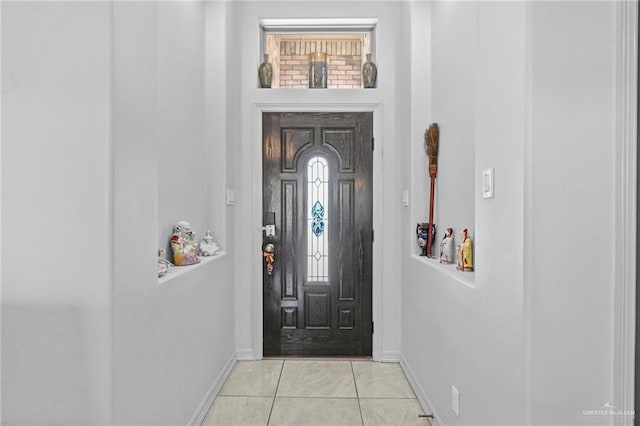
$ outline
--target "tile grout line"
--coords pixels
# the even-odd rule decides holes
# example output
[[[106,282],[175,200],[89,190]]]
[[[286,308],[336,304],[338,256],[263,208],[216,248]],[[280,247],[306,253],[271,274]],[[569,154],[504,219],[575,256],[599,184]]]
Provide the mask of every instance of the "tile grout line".
[[[354,382],[354,385],[356,393],[356,397],[361,418],[362,425],[364,426],[364,421],[362,413],[362,411],[360,403],[360,399],[358,391],[358,388],[355,375],[353,364],[353,361],[350,361],[350,364],[353,378]]]
[[[285,360],[283,360],[282,363],[281,370],[279,375],[278,380],[274,394],[272,404],[267,421],[267,426],[269,425],[271,417],[275,403],[276,397],[278,392],[279,386],[284,368]]]

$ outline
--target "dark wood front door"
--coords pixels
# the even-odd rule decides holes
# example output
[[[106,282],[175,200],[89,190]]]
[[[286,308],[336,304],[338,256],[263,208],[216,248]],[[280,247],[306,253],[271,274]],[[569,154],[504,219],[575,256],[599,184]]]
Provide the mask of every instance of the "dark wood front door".
[[[264,355],[350,356],[370,356],[372,352],[372,183],[373,113],[263,113],[263,212],[269,217],[275,212],[276,236],[264,236],[264,241],[275,246],[274,269],[270,275],[265,268],[263,273],[264,315]]]

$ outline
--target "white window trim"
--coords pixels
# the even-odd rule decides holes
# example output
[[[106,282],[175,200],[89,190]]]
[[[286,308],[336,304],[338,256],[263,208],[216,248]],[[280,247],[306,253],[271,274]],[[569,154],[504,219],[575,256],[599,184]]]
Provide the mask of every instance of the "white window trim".
[[[369,32],[370,36],[370,49],[372,58],[375,62],[376,56],[376,33],[378,23],[378,19],[374,18],[322,18],[288,19],[272,19],[260,19],[260,51],[261,57],[266,51],[265,40],[267,34],[291,34],[296,33],[300,34],[309,33],[329,33]]]

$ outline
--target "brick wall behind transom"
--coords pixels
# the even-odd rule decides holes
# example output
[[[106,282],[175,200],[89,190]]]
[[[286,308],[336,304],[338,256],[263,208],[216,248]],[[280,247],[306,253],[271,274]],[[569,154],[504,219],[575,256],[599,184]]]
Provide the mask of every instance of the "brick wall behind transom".
[[[279,56],[279,87],[304,88],[308,87],[309,59],[308,54],[318,52],[326,52],[328,65],[328,88],[361,88],[361,68],[363,63],[362,44],[361,40],[281,40]]]

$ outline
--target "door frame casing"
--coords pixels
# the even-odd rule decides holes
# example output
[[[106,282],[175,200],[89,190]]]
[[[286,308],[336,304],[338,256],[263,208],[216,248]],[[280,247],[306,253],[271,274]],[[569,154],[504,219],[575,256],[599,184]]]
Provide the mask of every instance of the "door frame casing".
[[[382,103],[315,104],[255,103],[253,107],[252,145],[251,154],[251,169],[253,186],[252,197],[252,231],[251,247],[261,247],[263,238],[262,231],[262,203],[263,171],[262,166],[263,154],[262,138],[263,140],[262,117],[264,112],[373,112],[373,134],[376,144],[373,155],[373,229],[381,229],[382,219],[381,207],[383,198],[382,187],[382,153],[383,147],[381,123],[382,111]],[[261,256],[253,256],[251,263],[252,290],[253,296],[252,306],[253,318],[252,322],[253,334],[253,359],[263,359],[263,262]],[[382,317],[382,275],[381,262],[382,256],[381,249],[384,245],[382,232],[378,232],[373,243],[372,252],[372,321],[381,325]],[[382,327],[377,327],[372,337],[372,360],[382,360]]]
[[[615,230],[614,255],[615,261],[614,296],[613,377],[613,402],[622,409],[631,409],[634,405],[635,380],[636,318],[636,247],[637,231],[636,227],[637,155],[637,138],[638,102],[637,95],[638,73],[638,2],[621,2],[616,5],[616,32],[617,40],[616,63],[616,114],[615,159],[614,170],[616,170],[615,193]],[[633,421],[629,416],[617,416],[612,422],[617,425],[630,425]]]

